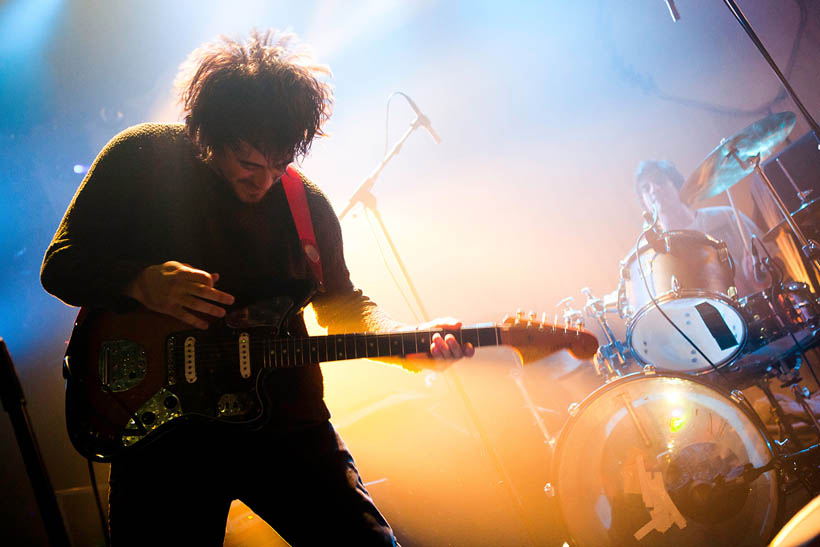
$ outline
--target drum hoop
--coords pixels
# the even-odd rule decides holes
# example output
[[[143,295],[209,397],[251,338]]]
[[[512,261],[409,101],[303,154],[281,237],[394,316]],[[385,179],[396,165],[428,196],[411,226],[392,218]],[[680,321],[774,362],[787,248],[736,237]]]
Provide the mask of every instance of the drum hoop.
[[[722,388],[699,377],[687,374],[668,372],[652,372],[641,371],[618,377],[600,386],[586,396],[578,405],[567,419],[552,444],[552,457],[549,478],[554,494],[552,498],[557,508],[559,517],[559,525],[563,527],[567,535],[571,536],[561,503],[559,476],[562,448],[566,443],[566,438],[569,433],[586,408],[590,406],[593,401],[616,386],[646,378],[673,378],[691,381],[714,391],[717,395],[729,400],[732,405],[740,410],[742,414],[748,418],[763,439],[767,450],[772,459],[777,457],[774,450],[774,444],[759,415],[747,406],[736,401],[731,395]],[[779,473],[772,470],[768,472],[773,483],[775,516],[772,525],[776,528],[782,507],[780,488],[781,479]],[[571,538],[572,544],[579,545],[575,538]]]
[[[730,366],[732,362],[744,348],[748,340],[746,320],[737,303],[725,295],[699,289],[682,289],[678,291],[668,291],[654,298],[656,303],[661,304],[684,298],[703,298],[719,300],[733,309],[741,319],[742,331],[741,340],[734,352],[719,363],[715,363],[718,369]],[[626,324],[626,344],[635,358],[643,365],[654,364],[643,359],[638,352],[634,351],[632,344],[632,338],[635,327],[641,317],[657,306],[651,300],[629,318]],[[687,374],[701,375],[714,372],[713,368],[708,365],[706,367],[693,371]],[[660,370],[667,370],[658,368]]]
[[[718,250],[726,246],[725,242],[717,239],[705,233],[693,230],[675,230],[663,232],[663,236],[668,236],[672,239],[679,238],[685,239],[698,240]],[[637,247],[632,249],[625,259],[621,261],[623,265],[627,266],[641,253],[652,248],[650,244],[645,242]]]

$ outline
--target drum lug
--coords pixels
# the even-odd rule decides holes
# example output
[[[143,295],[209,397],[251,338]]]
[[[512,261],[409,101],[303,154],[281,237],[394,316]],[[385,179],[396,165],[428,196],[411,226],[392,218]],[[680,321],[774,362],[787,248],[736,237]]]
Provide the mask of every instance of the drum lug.
[[[569,405],[568,409],[568,413],[570,417],[574,417],[577,413],[579,407],[579,403],[575,402],[574,402]]]
[[[553,498],[551,497],[555,497],[555,489],[552,484],[548,482],[544,487],[544,491],[547,496]]]
[[[745,396],[741,390],[736,389],[731,391],[730,396],[732,400],[739,404],[746,404],[747,400],[746,400]]]
[[[676,298],[680,297],[681,286],[679,281],[675,275],[671,275],[670,280],[670,286],[673,293]]]
[[[737,300],[737,288],[734,286],[729,286],[727,290],[727,296],[732,300]]]
[[[648,364],[643,367],[643,371],[644,375],[648,376],[656,374],[656,368],[654,365]]]

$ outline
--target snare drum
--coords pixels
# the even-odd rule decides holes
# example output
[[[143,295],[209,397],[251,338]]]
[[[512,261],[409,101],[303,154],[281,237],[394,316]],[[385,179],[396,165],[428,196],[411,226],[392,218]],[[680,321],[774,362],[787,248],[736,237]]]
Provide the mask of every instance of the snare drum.
[[[641,246],[621,263],[621,281],[626,293],[621,312],[627,320],[627,344],[636,358],[643,364],[651,364],[660,369],[676,372],[705,373],[714,370],[710,362],[718,367],[731,361],[741,351],[746,335],[746,323],[735,302],[734,264],[725,244],[701,232],[683,230],[663,233],[659,243],[654,246],[647,244]],[[678,328],[699,348],[700,353],[682,336]]]
[[[722,484],[749,463],[756,469],[770,463],[774,457],[771,443],[759,418],[747,407],[714,386],[694,376],[640,372],[614,380],[591,393],[580,405],[575,406],[557,439],[547,492],[554,498],[567,533],[577,546],[634,545],[764,545],[774,532],[780,505],[778,474],[771,470],[744,484]]]

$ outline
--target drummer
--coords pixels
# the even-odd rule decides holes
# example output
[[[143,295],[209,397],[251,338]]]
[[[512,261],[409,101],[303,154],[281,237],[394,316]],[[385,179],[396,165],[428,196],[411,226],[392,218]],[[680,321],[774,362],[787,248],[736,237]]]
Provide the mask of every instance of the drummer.
[[[657,213],[660,226],[664,231],[689,230],[701,232],[726,243],[729,251],[735,262],[735,282],[739,297],[763,290],[770,284],[770,277],[755,267],[754,261],[738,232],[739,227],[732,207],[718,206],[693,209],[680,200],[679,192],[684,183],[684,178],[670,161],[647,160],[640,163],[635,173],[635,188],[644,211]],[[746,231],[745,238],[750,241],[751,234],[761,239],[761,231],[755,223],[742,213],[739,213],[740,223]]]

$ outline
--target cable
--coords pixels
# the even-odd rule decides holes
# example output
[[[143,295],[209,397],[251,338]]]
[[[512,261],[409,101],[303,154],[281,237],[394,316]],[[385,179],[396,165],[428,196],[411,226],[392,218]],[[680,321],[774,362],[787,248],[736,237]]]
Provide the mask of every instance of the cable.
[[[652,230],[657,224],[658,218],[656,213],[651,224],[641,232],[635,245],[636,259],[638,263],[639,271],[648,295],[656,308],[667,321],[671,325],[675,328],[678,332],[706,361],[717,373],[722,374],[722,372],[701,350],[674,322],[663,310],[653,294],[653,292],[650,288],[643,267],[640,257],[640,241],[645,238],[646,234]]]
[[[110,537],[106,518],[103,509],[92,460],[88,459],[87,461],[92,490],[99,516],[103,534],[103,536],[106,547],[110,547]]]
[[[365,208],[364,210],[366,219],[370,228],[380,254],[386,269],[398,290],[414,317],[417,323],[420,323],[421,321],[415,309],[411,304],[406,294],[395,275],[388,262],[386,254],[379,239],[376,234],[369,212],[369,209]]]

